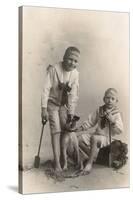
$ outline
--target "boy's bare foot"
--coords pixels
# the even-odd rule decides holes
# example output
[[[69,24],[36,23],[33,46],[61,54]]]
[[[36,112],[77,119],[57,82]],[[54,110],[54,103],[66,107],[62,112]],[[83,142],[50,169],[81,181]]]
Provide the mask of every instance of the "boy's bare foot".
[[[81,160],[80,166],[80,170],[83,170],[83,162]]]
[[[91,172],[82,170],[79,175],[80,175],[84,176],[89,174]]]
[[[78,163],[75,167],[76,170],[82,170],[83,168],[83,167],[82,163]]]
[[[68,165],[64,165],[63,170],[67,170],[68,169],[67,166]]]
[[[56,166],[55,169],[56,172],[62,172],[62,168],[60,166]]]
[[[80,168],[82,169],[78,172],[78,175],[86,175],[90,173],[92,168],[92,164],[90,163],[88,163],[84,168]],[[83,167],[83,166],[82,165],[82,167]]]
[[[83,170],[84,171],[90,173],[90,172],[92,168],[92,164],[90,163],[86,164],[86,165]]]

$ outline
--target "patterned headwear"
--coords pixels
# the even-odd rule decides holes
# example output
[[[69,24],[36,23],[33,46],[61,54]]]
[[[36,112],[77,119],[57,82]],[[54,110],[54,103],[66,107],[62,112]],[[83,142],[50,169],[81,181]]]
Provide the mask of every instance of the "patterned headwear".
[[[114,88],[110,88],[106,90],[104,96],[105,97],[109,94],[111,94],[117,98],[118,101],[118,93],[116,89]]]
[[[75,55],[76,57],[80,57],[80,52],[78,48],[74,47],[68,47],[65,52],[63,59],[64,60],[65,59],[71,55]]]

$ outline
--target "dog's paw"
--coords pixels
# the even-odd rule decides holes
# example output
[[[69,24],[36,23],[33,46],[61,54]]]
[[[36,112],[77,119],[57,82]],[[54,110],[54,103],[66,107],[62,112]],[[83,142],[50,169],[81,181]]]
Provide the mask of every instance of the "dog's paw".
[[[75,167],[76,170],[80,170],[84,168],[83,167],[82,168],[81,163],[77,163]]]
[[[63,169],[63,170],[67,170],[68,169],[67,164],[64,164]]]

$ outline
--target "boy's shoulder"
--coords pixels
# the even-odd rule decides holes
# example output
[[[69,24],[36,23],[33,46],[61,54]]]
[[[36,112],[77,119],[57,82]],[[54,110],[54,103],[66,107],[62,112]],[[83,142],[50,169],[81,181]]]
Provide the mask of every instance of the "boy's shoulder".
[[[56,74],[55,73],[59,76],[57,77],[62,77],[62,75],[64,72],[63,65],[62,67],[62,62],[58,62],[60,63],[56,63],[53,65],[54,64],[49,64],[46,70],[47,70],[48,73]],[[72,74],[70,76],[72,81],[73,80],[78,79],[79,75],[79,73],[77,69],[75,69],[69,73]]]
[[[75,74],[79,74],[79,72],[76,68],[73,70]]]
[[[106,105],[105,104],[101,106],[99,106],[98,112],[99,110],[99,115],[102,116],[106,115],[108,113],[114,114],[112,115],[120,114],[120,112],[117,106],[114,106],[112,109],[108,110],[106,109]]]
[[[73,69],[75,70],[71,71],[73,79],[74,78],[75,78],[79,76],[79,73],[77,69]]]
[[[46,69],[48,72],[54,69],[54,65],[49,64],[47,68]]]
[[[62,69],[61,64],[62,63],[57,63],[55,64],[49,64],[47,68],[46,67],[47,72],[56,71],[61,71],[61,67]]]

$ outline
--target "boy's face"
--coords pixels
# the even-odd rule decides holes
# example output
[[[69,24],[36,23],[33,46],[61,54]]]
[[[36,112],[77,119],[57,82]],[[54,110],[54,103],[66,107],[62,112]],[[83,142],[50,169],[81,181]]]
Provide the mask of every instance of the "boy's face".
[[[72,53],[66,57],[63,62],[63,65],[66,71],[71,71],[75,69],[79,64],[79,56],[74,53]]]
[[[104,101],[107,108],[110,109],[114,107],[117,103],[118,101],[116,95],[110,92],[106,94],[104,98]]]

